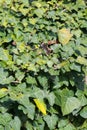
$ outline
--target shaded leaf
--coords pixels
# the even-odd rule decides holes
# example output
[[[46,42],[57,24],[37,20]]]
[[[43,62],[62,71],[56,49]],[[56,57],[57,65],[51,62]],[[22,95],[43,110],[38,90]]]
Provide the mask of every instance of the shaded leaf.
[[[11,82],[15,79],[11,76],[8,77],[8,72],[6,70],[5,72],[3,68],[0,68],[0,84],[2,84],[2,85],[11,83]]]
[[[63,119],[59,121],[58,124],[58,128],[64,128],[69,122],[67,119]]]
[[[83,108],[80,113],[80,116],[86,119],[87,119],[87,106]]]
[[[33,120],[34,119],[35,109],[35,105],[34,107],[33,103],[30,102],[28,97],[26,96],[25,96],[21,97],[22,98],[18,101],[20,104],[18,107],[18,109],[23,111],[25,115],[26,114],[27,114],[29,119]]]
[[[47,99],[48,99],[50,105],[53,106],[55,102],[55,97],[54,93],[50,92],[52,93],[48,93]]]
[[[25,125],[26,129],[29,130],[33,130],[31,123],[27,121]]]
[[[51,130],[55,129],[56,124],[58,120],[58,117],[54,114],[50,116],[48,115],[44,116],[44,120],[45,120],[47,124],[50,129]]]
[[[0,130],[4,130],[4,128],[1,124],[0,126]]]
[[[16,79],[20,82],[21,82],[25,75],[23,74],[25,73],[18,70],[15,74]]]

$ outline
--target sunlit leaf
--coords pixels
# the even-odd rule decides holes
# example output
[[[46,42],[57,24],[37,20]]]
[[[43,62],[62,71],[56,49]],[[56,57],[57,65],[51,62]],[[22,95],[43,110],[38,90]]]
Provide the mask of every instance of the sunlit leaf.
[[[6,88],[1,88],[0,91],[0,98],[1,98],[7,95],[8,89]]]
[[[31,24],[35,25],[37,21],[37,19],[35,18],[30,18],[29,20]]]
[[[37,2],[38,1],[33,1],[32,4],[37,7],[40,8],[41,7],[41,3]]]
[[[46,115],[46,105],[45,104],[42,100],[38,99],[34,99],[34,101],[38,109],[45,115]]]
[[[76,61],[78,63],[83,65],[87,65],[87,59],[83,57],[79,56],[78,57]]]
[[[87,120],[85,120],[81,127],[81,129],[86,130],[87,126]]]
[[[72,34],[71,34],[69,29],[63,28],[59,30],[58,33],[59,42],[64,45],[65,44],[66,44],[71,40]]]
[[[11,121],[11,125],[13,130],[16,130],[14,129],[19,130],[20,130],[21,126],[21,122],[19,118],[20,117],[15,116],[14,120]]]
[[[4,49],[0,47],[0,60],[7,61],[12,59],[11,54],[10,56],[9,51]]]
[[[66,115],[72,112],[73,112],[73,110],[77,109],[81,106],[81,102],[76,98],[74,97],[69,97],[69,99],[68,97],[66,101],[62,101],[62,111],[63,115]]]
[[[43,8],[40,9],[41,8],[36,9],[34,12],[38,17],[42,17],[45,12],[45,9]]]

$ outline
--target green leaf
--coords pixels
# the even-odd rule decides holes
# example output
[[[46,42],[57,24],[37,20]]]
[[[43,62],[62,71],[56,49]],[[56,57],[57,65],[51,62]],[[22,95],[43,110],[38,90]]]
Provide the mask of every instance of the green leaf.
[[[33,128],[30,122],[27,121],[25,125],[26,129],[29,130],[33,130]]]
[[[26,79],[26,82],[29,84],[37,84],[37,83],[34,77],[30,76],[29,75]]]
[[[29,97],[24,96],[20,99],[19,103],[21,104],[18,106],[18,109],[23,111],[24,114],[27,114],[29,119],[33,120],[34,119],[35,109],[35,105],[34,107],[33,103],[30,102],[28,98]]]
[[[33,34],[32,38],[31,39],[31,43],[38,43],[39,41],[37,34]]]
[[[8,113],[2,113],[4,114],[0,113],[0,124],[4,126],[6,126],[12,119],[12,115]]]
[[[50,105],[53,106],[55,102],[55,96],[53,92],[49,93],[48,93],[47,99],[48,99]]]
[[[20,130],[21,128],[21,122],[19,118],[20,117],[15,116],[14,118],[15,119],[11,121],[11,126],[13,130]]]
[[[25,48],[25,43],[23,42],[17,42],[16,45],[17,43],[17,48],[20,52],[24,52]]]
[[[45,120],[48,126],[51,130],[55,129],[58,119],[58,117],[54,114],[50,116],[48,115],[44,116],[44,120]]]
[[[87,120],[85,120],[81,127],[82,130],[86,130],[87,126]]]
[[[62,111],[63,115],[66,115],[72,112],[74,111],[72,110],[79,109],[77,108],[81,107],[81,102],[75,97],[69,97],[69,99],[68,97],[66,101],[62,101]]]
[[[74,70],[80,72],[81,70],[81,66],[77,64],[73,63],[70,65],[71,70]]]
[[[19,9],[19,10],[24,16],[28,14],[29,10],[30,9],[22,7],[25,5],[22,4]]]
[[[38,76],[37,78],[39,82],[43,88],[47,89],[48,85],[48,81],[46,76],[45,78],[44,74],[43,76]]]
[[[81,0],[77,0],[76,3],[76,7],[81,8],[83,8],[85,6],[85,2]]]
[[[22,22],[22,23],[24,26],[25,28],[28,24],[28,23],[27,19],[23,19]]]
[[[7,61],[12,59],[11,54],[10,56],[8,50],[6,50],[0,47],[0,60]]]
[[[87,48],[83,46],[79,45],[81,46],[77,46],[79,47],[77,48],[79,52],[80,52],[83,57],[85,56],[87,52]]]
[[[35,25],[38,19],[34,18],[30,18],[30,20],[29,18],[30,24]]]
[[[0,91],[0,98],[1,98],[7,95],[8,93],[8,89],[6,88],[1,88]]]
[[[37,71],[36,68],[35,64],[32,63],[28,65],[27,68],[29,71],[35,71],[36,72]]]
[[[86,119],[87,119],[87,106],[83,108],[80,112],[80,116]]]
[[[39,117],[36,121],[37,124],[36,127],[38,130],[44,130],[45,128],[45,123],[42,117]]]
[[[10,82],[14,81],[14,78],[11,76],[8,77],[8,72],[4,71],[3,68],[0,68],[0,84],[3,84],[1,85],[12,83]]]
[[[62,92],[60,89],[60,96],[64,98],[65,99],[66,97],[66,99],[73,96],[74,95],[73,91],[68,89],[69,88],[64,88],[63,90],[62,88]]]
[[[68,125],[64,127],[59,129],[60,130],[76,130],[76,129],[73,124],[69,123],[70,124],[66,124]]]
[[[55,99],[55,104],[59,106],[61,106],[61,92],[57,90],[55,91],[54,92],[56,98]]]
[[[34,88],[29,90],[28,94],[29,94],[30,97],[41,99],[43,100],[46,96],[46,92],[43,90],[39,88],[34,86]]]
[[[53,62],[51,60],[47,61],[47,63],[48,67],[52,67],[53,66]]]
[[[87,59],[83,57],[79,56],[78,57],[76,60],[76,62],[80,64],[85,65],[87,66]]]
[[[33,0],[32,4],[37,7],[40,8],[42,6],[40,2],[34,1]]]
[[[19,70],[17,70],[17,72],[15,74],[16,79],[20,82],[21,82],[25,75],[24,76],[24,72],[22,72]]]
[[[37,57],[36,62],[37,64],[42,65],[46,64],[46,61],[44,59],[38,58]]]
[[[45,12],[45,9],[43,8],[39,8],[34,11],[34,12],[38,17],[42,17]]]
[[[1,124],[0,126],[0,130],[4,130],[4,128]]]
[[[58,128],[64,128],[66,126],[68,126],[66,125],[70,122],[66,119],[63,119],[59,121],[58,124]]]
[[[87,99],[84,94],[84,91],[80,90],[77,90],[76,94],[75,95],[77,96],[81,103],[81,106],[83,106],[87,105]]]
[[[4,129],[8,130],[12,129],[13,130],[10,125],[10,121],[4,128]]]
[[[73,32],[73,36],[74,35],[78,38],[80,38],[81,34],[82,33],[80,29],[77,30],[77,29],[71,32]]]
[[[87,130],[87,116],[86,112],[87,102],[87,6],[87,0],[24,0],[0,0],[0,129],[9,130],[23,129],[24,130],[71,130]],[[45,109],[46,104],[46,115],[43,115],[43,111],[39,112],[37,111]],[[46,50],[52,50],[47,56]],[[41,47],[43,42],[44,44],[46,48]],[[33,99],[37,99],[35,104]]]

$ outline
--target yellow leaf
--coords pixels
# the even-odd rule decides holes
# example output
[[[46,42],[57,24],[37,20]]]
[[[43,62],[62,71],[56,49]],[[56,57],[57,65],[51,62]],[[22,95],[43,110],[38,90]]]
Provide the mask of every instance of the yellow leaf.
[[[64,67],[65,66],[69,64],[69,61],[65,61],[61,62],[59,65],[58,63],[58,68]]]
[[[37,21],[37,18],[31,18],[29,19],[30,23],[31,24],[35,25]]]
[[[36,5],[35,3],[36,7],[40,8],[41,6],[41,4],[37,2],[36,1]]]
[[[34,1],[33,0],[32,5],[38,7],[36,8],[40,8],[42,6],[41,3],[37,2],[38,1]]]
[[[37,61],[37,64],[41,65],[46,64],[46,61],[42,59],[37,59],[36,63]]]
[[[24,52],[25,48],[25,43],[23,41],[22,43],[20,42],[15,43],[17,44],[17,47],[20,52]]]
[[[20,92],[17,96],[17,99],[21,99],[24,95],[21,93]]]
[[[83,57],[79,56],[78,57],[76,61],[77,63],[87,66],[87,59]]]
[[[0,98],[1,98],[7,95],[8,89],[6,88],[1,88],[0,91]]]
[[[45,115],[46,115],[46,105],[45,104],[42,100],[38,99],[34,99],[34,101],[38,109]]]
[[[65,28],[63,28],[59,30],[58,33],[59,42],[62,44],[67,44],[70,40],[72,36],[73,35],[69,32],[71,31]]]
[[[0,92],[7,92],[9,90],[6,88],[2,88],[1,87]]]

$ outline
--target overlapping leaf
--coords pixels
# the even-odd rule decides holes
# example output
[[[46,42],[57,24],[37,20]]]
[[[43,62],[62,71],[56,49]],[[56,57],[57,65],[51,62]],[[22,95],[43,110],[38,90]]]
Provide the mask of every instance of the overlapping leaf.
[[[82,130],[87,128],[87,107],[86,109],[87,101],[87,85],[86,83],[87,67],[87,17],[86,0],[69,1],[61,0],[62,1],[53,0],[49,1],[45,0],[44,1],[40,0],[1,0],[0,3],[0,130],[20,130],[24,129],[29,130],[52,130],[56,129],[63,130]],[[45,44],[45,47],[41,46]]]

